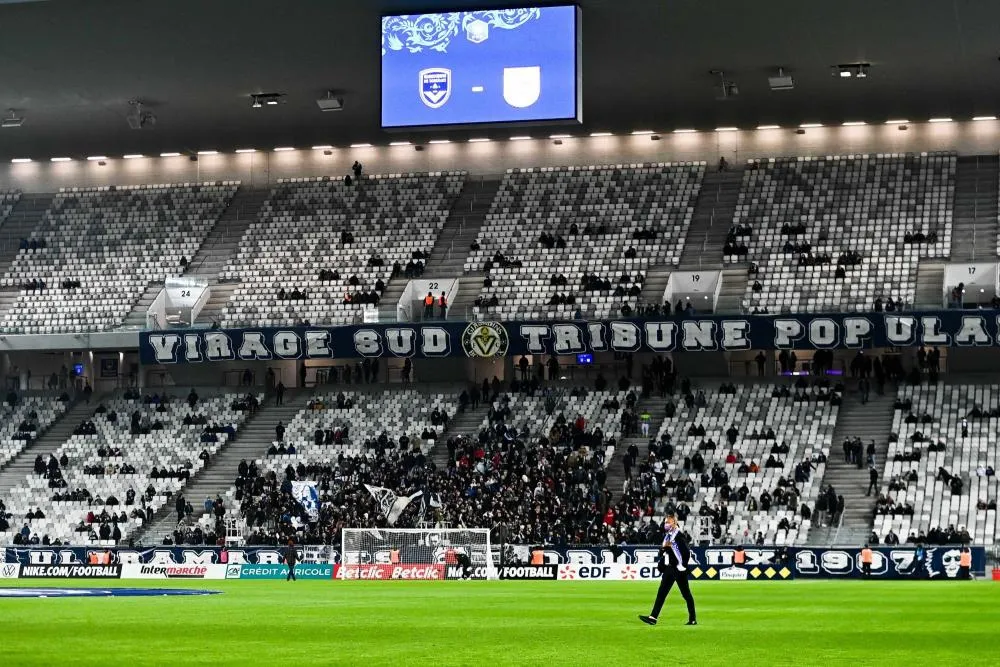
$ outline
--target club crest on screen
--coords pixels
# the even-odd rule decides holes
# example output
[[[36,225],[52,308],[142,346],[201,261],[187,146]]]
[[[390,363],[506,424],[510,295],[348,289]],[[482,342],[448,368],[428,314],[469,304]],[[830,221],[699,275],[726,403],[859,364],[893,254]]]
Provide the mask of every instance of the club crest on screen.
[[[447,68],[427,68],[419,72],[419,91],[422,102],[427,106],[433,109],[441,108],[450,98],[452,86],[452,71]]]
[[[517,108],[526,108],[532,106],[538,101],[541,91],[541,66],[532,66],[530,67],[508,67],[503,69],[503,98],[511,106]]]

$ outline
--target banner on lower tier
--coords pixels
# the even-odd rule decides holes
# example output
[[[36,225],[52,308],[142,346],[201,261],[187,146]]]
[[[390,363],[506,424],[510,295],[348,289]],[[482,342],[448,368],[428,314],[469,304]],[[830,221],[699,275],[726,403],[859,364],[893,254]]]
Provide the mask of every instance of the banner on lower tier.
[[[585,565],[572,563],[558,565],[558,579],[564,581],[657,581],[661,575],[656,565],[609,564],[595,565]],[[725,567],[703,566],[693,564],[686,569],[691,580],[712,580],[735,581],[760,580],[787,580],[793,578],[795,572],[786,565],[746,566],[730,565]]]
[[[410,564],[340,564],[335,567],[333,576],[338,579],[351,580],[384,580],[393,579],[416,580],[443,580],[447,578],[447,573],[445,565],[428,563],[418,564],[408,563]]]
[[[861,576],[861,548],[813,547],[746,547],[743,552],[744,564],[734,569],[736,548],[727,546],[692,548],[689,569],[691,579],[743,580],[744,576],[739,570],[745,570],[748,580],[781,580],[793,578],[848,578]],[[626,546],[613,550],[610,546],[584,547],[543,548],[545,563],[559,563],[559,579],[567,580],[644,580],[657,578],[658,547],[649,546]],[[960,547],[956,545],[926,547],[922,554],[913,545],[873,548],[871,578],[955,579],[960,576]],[[971,574],[982,576],[985,571],[986,556],[984,547],[971,547]]]
[[[246,580],[263,579],[284,579],[288,578],[289,569],[287,565],[263,564],[243,564],[239,566],[231,566],[225,577],[230,578],[237,578]],[[300,563],[295,566],[295,579],[310,579],[329,580],[333,578],[335,566],[329,563],[315,564]]]
[[[281,549],[274,547],[219,548],[215,547],[163,547],[143,549],[99,549],[98,553],[110,552],[112,565],[87,565],[90,547],[0,547],[0,578],[188,578],[203,579],[284,578],[286,572]],[[736,548],[728,546],[692,547],[689,571],[694,579],[743,580],[743,569],[748,580],[781,580],[793,578],[846,578],[861,576],[861,548],[815,547],[745,547],[742,567],[735,567]],[[659,547],[647,545],[543,547],[544,566],[540,568],[526,566],[529,545],[506,545],[507,561],[499,571],[502,578],[515,579],[602,580],[655,580]],[[297,576],[330,579],[440,579],[459,578],[466,574],[460,567],[439,562],[420,564],[390,564],[384,561],[342,566],[336,546],[301,546],[298,553],[304,561],[297,566]],[[922,553],[911,545],[873,548],[872,578],[955,579],[961,576],[959,545],[928,546]],[[981,576],[985,573],[986,555],[984,547],[971,547],[971,574]],[[470,578],[484,578],[483,563],[475,563]]]
[[[226,578],[227,565],[217,564],[151,564],[129,563],[122,566],[121,579],[176,579],[199,580],[220,580]]]
[[[38,565],[85,565],[92,554],[104,554],[109,551],[113,563],[125,567],[127,572],[140,572],[129,567],[133,565],[178,566],[239,565],[244,564],[279,565],[283,563],[283,548],[271,547],[253,547],[225,548],[202,546],[167,546],[131,549],[123,547],[110,549],[75,546],[57,547],[0,547],[0,572],[4,571],[3,564]],[[303,546],[298,549],[300,559],[321,562],[337,562],[338,549],[325,546]],[[141,574],[159,577],[156,572],[150,571]]]
[[[523,355],[565,355],[602,352],[726,351],[788,349],[853,349],[924,346],[990,347],[1000,345],[1000,315],[981,311],[932,311],[901,314],[895,313],[759,316],[698,316],[644,320],[634,319],[597,321],[547,322],[445,322],[423,325],[400,324],[317,327],[173,330],[140,333],[139,350],[142,364],[175,364],[226,361],[400,357],[433,358],[450,356],[484,358]]]

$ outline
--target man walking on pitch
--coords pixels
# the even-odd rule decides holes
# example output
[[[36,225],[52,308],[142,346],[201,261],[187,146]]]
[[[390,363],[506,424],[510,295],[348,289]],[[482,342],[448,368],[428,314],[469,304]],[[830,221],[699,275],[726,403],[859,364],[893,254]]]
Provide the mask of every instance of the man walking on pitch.
[[[687,625],[697,625],[695,603],[689,588],[687,565],[690,557],[690,550],[685,537],[681,534],[675,514],[667,514],[664,525],[665,533],[663,544],[660,549],[659,562],[658,566],[662,576],[660,584],[651,614],[647,616],[641,614],[638,619],[649,625],[655,625],[663,605],[672,587],[676,583],[687,605],[688,617]]]
[[[284,559],[288,567],[288,574],[285,581],[297,580],[295,574],[295,568],[297,561],[297,552],[293,540],[290,539],[284,553]]]

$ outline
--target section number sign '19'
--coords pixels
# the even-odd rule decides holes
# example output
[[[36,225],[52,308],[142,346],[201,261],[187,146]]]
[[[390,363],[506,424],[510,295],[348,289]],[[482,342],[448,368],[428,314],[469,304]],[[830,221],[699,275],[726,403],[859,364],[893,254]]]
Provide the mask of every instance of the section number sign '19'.
[[[579,9],[574,6],[543,7],[382,16],[382,126],[388,128],[581,120],[580,88]]]

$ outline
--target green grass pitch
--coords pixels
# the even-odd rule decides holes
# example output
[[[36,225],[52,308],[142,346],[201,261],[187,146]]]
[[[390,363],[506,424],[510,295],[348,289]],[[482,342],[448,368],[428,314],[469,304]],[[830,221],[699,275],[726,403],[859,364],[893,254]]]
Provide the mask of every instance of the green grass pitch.
[[[672,592],[657,627],[644,626],[635,617],[649,611],[657,584],[626,582],[396,582],[242,581],[176,582],[141,581],[112,584],[133,587],[198,587],[225,591],[219,596],[67,599],[0,599],[0,665],[277,665],[474,665],[478,667],[553,665],[814,665],[1000,665],[1000,585],[989,582],[880,582],[874,581],[692,582],[701,625],[686,628],[683,600]],[[4,586],[95,586],[94,582],[38,582],[2,582]]]

